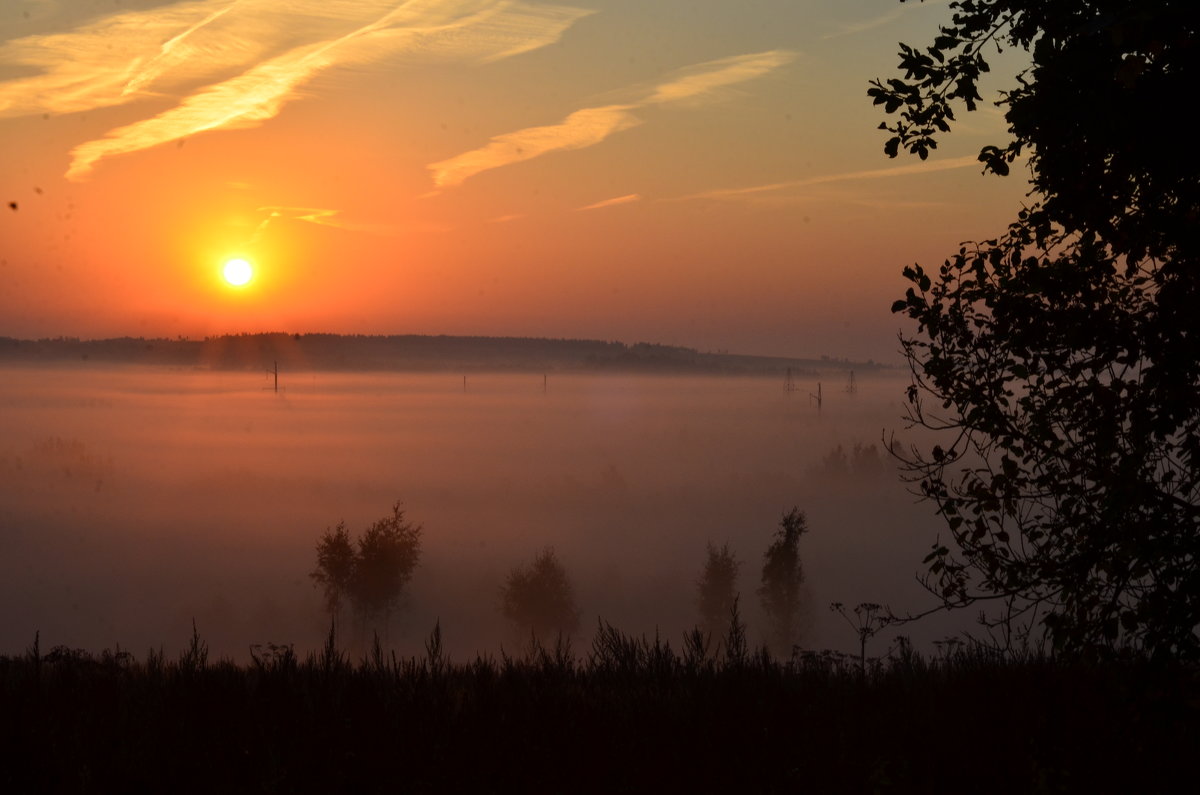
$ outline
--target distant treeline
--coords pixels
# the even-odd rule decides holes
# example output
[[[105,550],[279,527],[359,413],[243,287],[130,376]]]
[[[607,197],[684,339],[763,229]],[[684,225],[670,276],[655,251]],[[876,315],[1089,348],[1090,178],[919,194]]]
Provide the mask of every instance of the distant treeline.
[[[883,366],[873,362],[857,363],[827,357],[809,359],[700,352],[691,348],[645,343],[567,339],[406,335],[376,336],[351,335],[263,333],[208,337],[202,340],[124,337],[91,341],[67,337],[33,340],[0,337],[0,363],[98,362],[144,364],[221,369],[254,369],[275,364],[291,370],[347,370],[392,371],[500,370],[544,372],[568,370],[610,370],[695,373],[783,375],[789,368],[795,375],[810,375],[829,370],[872,370]]]

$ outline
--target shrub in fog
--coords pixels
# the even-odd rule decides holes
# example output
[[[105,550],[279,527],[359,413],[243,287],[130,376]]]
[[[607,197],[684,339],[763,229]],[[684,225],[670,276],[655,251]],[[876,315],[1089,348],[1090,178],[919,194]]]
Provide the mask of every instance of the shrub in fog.
[[[736,582],[740,565],[726,542],[719,549],[710,543],[707,546],[707,556],[701,577],[697,584],[698,592],[698,606],[703,629],[711,635],[720,632],[727,622],[737,599]]]
[[[855,443],[848,449],[839,444],[822,457],[820,465],[809,471],[810,476],[835,481],[850,479],[869,482],[886,474],[886,447],[882,450],[874,443],[869,444]]]
[[[576,607],[573,588],[565,570],[552,548],[547,547],[538,554],[531,564],[518,566],[512,570],[501,589],[501,613],[522,631],[536,638],[546,639],[556,635],[570,636],[577,631],[579,624],[579,613]]]

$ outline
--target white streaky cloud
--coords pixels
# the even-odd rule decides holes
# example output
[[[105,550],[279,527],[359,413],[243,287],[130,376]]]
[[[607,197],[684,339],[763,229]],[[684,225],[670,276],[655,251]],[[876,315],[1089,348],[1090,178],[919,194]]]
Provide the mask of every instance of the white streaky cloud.
[[[593,210],[641,201],[642,197],[638,194],[634,193],[604,200],[591,204],[577,208],[576,211],[582,211]]]
[[[41,73],[0,83],[0,116],[13,116],[37,113],[71,113],[130,101],[125,87],[139,75],[139,68],[161,54],[162,43],[202,23],[214,13],[230,4],[201,1],[180,3],[151,11],[119,13],[65,33],[44,34],[15,39],[0,46],[0,63],[42,69]]]
[[[466,61],[488,63],[540,48],[556,42],[571,25],[594,12],[565,6],[471,0],[459,0],[449,3],[426,0],[419,5],[411,1],[385,26],[381,26],[362,36],[343,56],[344,63],[367,63],[390,59],[421,63]]]
[[[0,46],[0,64],[38,69],[41,73],[0,83],[0,117],[45,113],[70,113],[126,103],[190,83],[229,74],[305,44],[334,39],[384,16],[392,19],[392,29],[378,31],[357,61],[386,57],[400,48],[451,58],[467,53],[481,60],[496,60],[543,46],[557,40],[565,29],[591,11],[560,6],[489,0],[211,0],[190,0],[143,11],[116,13],[66,32],[23,37]]]
[[[486,60],[493,61],[516,56],[557,42],[565,31],[581,18],[597,13],[593,10],[560,6],[542,5],[536,6],[519,3],[513,3],[505,7],[505,15],[494,20],[490,35],[499,47],[499,51],[487,56]]]
[[[122,95],[127,95],[139,90],[145,85],[152,82],[182,60],[186,60],[189,56],[193,55],[196,48],[189,46],[188,38],[205,27],[218,20],[237,5],[236,1],[214,11],[203,19],[162,44],[159,53],[144,65],[140,64],[138,69],[122,90]]]
[[[927,201],[895,199],[862,190],[835,189],[828,185],[801,190],[745,194],[734,197],[721,197],[726,200],[735,200],[746,205],[765,207],[831,206],[837,204],[885,210],[924,209],[948,206],[946,201]],[[683,199],[667,199],[664,201],[680,201]]]
[[[323,225],[330,219],[337,215],[340,211],[331,209],[283,206],[260,206],[257,211],[267,213],[269,219],[281,218],[307,221]]]
[[[974,165],[982,167],[977,156],[970,155],[942,160],[930,160],[894,167],[849,172],[798,179],[738,188],[716,189],[680,197],[676,200],[704,199],[723,200],[734,200],[766,193],[816,185],[856,180],[868,180],[892,178],[916,174],[930,173],[967,167]]]
[[[641,122],[629,112],[633,105],[611,105],[580,110],[571,114],[559,124],[529,128],[493,137],[485,146],[427,166],[433,173],[434,183],[439,188],[456,186],[480,172],[531,159],[553,151],[579,149],[595,145],[614,133],[637,125]]]
[[[402,49],[424,61],[436,59],[458,60],[468,58],[488,63],[519,55],[555,43],[575,22],[596,12],[591,10],[555,5],[537,5],[520,2],[489,2],[471,13],[459,23],[421,26],[415,25],[410,29],[393,29],[377,32],[371,37],[385,44],[395,38],[405,38]]]
[[[395,10],[398,6],[455,7],[478,5],[486,0],[403,2],[398,0],[186,0],[150,9],[116,12],[67,31],[27,36],[0,45],[0,64],[36,68],[42,73],[0,83],[0,115],[8,116],[47,112],[68,113],[132,101],[140,89],[157,80],[168,86],[219,75],[304,43],[334,38],[350,29]]]
[[[966,155],[961,157],[933,160],[922,160],[904,165],[813,177],[806,181],[810,184],[865,179],[876,179],[943,171],[967,167],[972,165],[982,167],[977,155]]]
[[[889,11],[870,19],[844,25],[837,30],[825,34],[820,38],[828,40],[856,34],[887,25],[901,17],[909,8],[905,6],[899,5]]]
[[[295,88],[332,62],[327,50],[336,43],[324,42],[299,48],[285,55],[266,62],[237,77],[191,95],[183,103],[152,118],[112,130],[103,138],[81,144],[71,151],[71,163],[66,174],[67,179],[78,180],[87,175],[99,160],[106,157],[138,151],[213,129],[233,129],[251,127],[275,116]]]
[[[299,221],[346,231],[366,233],[383,236],[392,236],[400,234],[404,231],[395,225],[365,223],[348,221],[340,217],[340,211],[331,209],[279,206],[265,206],[257,209],[268,214],[255,233],[261,232],[269,222],[277,219]]]
[[[824,34],[821,39],[830,39],[853,35],[890,24],[915,8],[919,8],[943,4],[949,0],[922,0],[922,3],[907,3],[899,5],[884,13],[868,19],[845,25],[834,31]]]
[[[794,52],[783,50],[774,50],[764,52],[734,56],[689,67],[683,75],[658,86],[644,102],[659,104],[696,98],[713,92],[719,89],[759,77],[790,63],[795,57]]]
[[[151,9],[116,12],[68,31],[23,37],[0,45],[0,64],[38,69],[41,73],[0,83],[0,116],[77,112],[135,101],[149,91],[162,90],[217,77],[303,43],[336,37],[354,25],[383,15],[398,5],[395,0],[187,0]]]
[[[479,0],[412,0],[402,3],[391,2],[383,14],[336,37],[304,44],[260,62],[238,75],[187,95],[179,105],[150,118],[109,131],[105,137],[76,146],[66,177],[77,180],[87,175],[98,161],[109,156],[130,153],[211,130],[254,127],[276,116],[285,104],[295,98],[300,88],[322,71],[342,64],[369,62],[403,54],[425,60],[435,57],[484,62],[555,41],[568,26],[588,12],[556,6],[534,6],[518,2],[483,2]],[[169,41],[173,46],[159,51],[160,57],[177,57],[177,51],[192,46],[190,41],[234,14],[226,8],[226,13],[210,13]],[[378,8],[379,2],[355,3],[332,1],[328,10]],[[155,80],[165,65],[160,63],[146,79]],[[123,76],[126,86],[137,85],[137,77]],[[309,2],[300,2],[297,7],[307,8]],[[237,0],[251,5],[255,0]]]
[[[790,51],[775,50],[736,56],[700,64],[687,69],[683,75],[662,83],[641,99],[629,103],[586,108],[574,112],[559,124],[527,128],[493,137],[486,146],[426,166],[432,173],[436,188],[454,187],[481,172],[524,161],[553,151],[579,149],[599,144],[611,135],[642,123],[631,111],[654,104],[666,104],[711,95],[718,89],[764,75],[790,62],[796,56]]]

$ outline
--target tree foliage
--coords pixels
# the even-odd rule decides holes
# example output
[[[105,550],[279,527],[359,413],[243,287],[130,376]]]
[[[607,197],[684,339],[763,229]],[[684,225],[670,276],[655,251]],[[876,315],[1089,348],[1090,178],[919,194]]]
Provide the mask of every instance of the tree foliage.
[[[721,631],[728,623],[737,599],[737,578],[740,565],[727,543],[718,548],[709,543],[707,547],[706,559],[701,578],[697,583],[698,595],[697,601],[703,628],[711,634]]]
[[[769,644],[777,653],[788,654],[798,639],[802,604],[803,570],[799,554],[799,539],[808,529],[805,514],[794,506],[789,512],[783,515],[773,541],[765,552],[760,585],[758,594],[769,621]]]
[[[902,148],[924,158],[955,119],[954,108],[977,109],[980,81],[994,48],[1017,48],[1029,54],[1031,63],[999,97],[1010,139],[980,150],[983,170],[1004,176],[1020,156],[1028,156],[1032,201],[1001,236],[964,246],[937,270],[911,266],[903,272],[912,285],[892,309],[916,321],[917,334],[901,340],[915,379],[907,394],[910,422],[946,432],[938,444],[907,456],[907,475],[938,507],[950,536],[932,546],[925,583],[951,608],[995,600],[991,621],[1040,620],[1058,649],[1091,654],[1127,648],[1158,655],[1200,656],[1200,337],[1200,274],[1196,264],[1200,222],[1200,152],[1192,127],[1162,116],[1193,93],[1200,62],[1200,4],[1175,0],[963,0],[951,3],[952,19],[924,50],[900,45],[901,78],[873,81],[869,95],[893,117],[884,151],[894,158]]]
[[[355,552],[344,522],[339,522],[335,528],[326,530],[317,543],[317,568],[309,574],[315,584],[323,588],[326,608],[336,625],[344,602],[349,596],[354,578],[355,562]]]
[[[406,520],[400,501],[393,505],[392,514],[375,521],[357,540],[357,549],[352,542],[343,522],[323,534],[317,545],[317,568],[309,575],[324,591],[326,607],[335,621],[347,597],[357,616],[364,622],[381,620],[386,621],[396,606],[419,560],[421,527]]]
[[[530,565],[515,567],[509,575],[501,591],[501,613],[523,631],[542,641],[558,635],[569,637],[577,631],[579,626],[579,612],[576,607],[574,591],[565,569],[557,557],[553,548],[547,547],[538,554]]]

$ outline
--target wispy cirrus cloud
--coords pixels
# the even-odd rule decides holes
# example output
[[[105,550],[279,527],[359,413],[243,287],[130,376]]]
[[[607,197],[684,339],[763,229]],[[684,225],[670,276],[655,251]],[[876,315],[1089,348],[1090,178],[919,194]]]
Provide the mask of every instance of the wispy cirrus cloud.
[[[507,214],[488,219],[488,223],[492,223],[496,224],[507,223],[521,219],[525,217],[525,214],[519,213]]]
[[[845,25],[822,36],[823,39],[832,39],[856,34],[887,25],[897,20],[914,9],[943,4],[949,0],[922,0],[921,4],[911,3],[896,6],[884,13],[867,19]]]
[[[707,199],[712,200],[737,200],[799,188],[847,181],[884,179],[964,168],[972,165],[981,167],[977,156],[970,155],[942,160],[926,160],[900,166],[817,176],[737,188],[716,189],[682,196],[675,200]]]
[[[527,128],[495,136],[484,146],[429,165],[436,188],[456,187],[475,174],[527,160],[550,152],[584,148],[598,144],[613,134],[640,124],[641,120],[631,111],[653,105],[665,105],[686,100],[697,101],[723,88],[764,75],[794,60],[795,54],[781,49],[765,52],[740,55],[696,65],[661,83],[631,102],[582,109],[574,112],[557,124]]]
[[[72,113],[131,102],[145,97],[141,90],[151,87],[160,90],[213,76],[253,61],[282,40],[280,31],[271,29],[269,13],[282,4],[265,0],[192,0],[140,11],[118,12],[66,32],[41,34],[15,39],[0,46],[0,63],[36,69],[39,73],[0,83],[0,117],[41,113]],[[301,8],[293,21],[305,30],[320,29],[320,20],[308,19]],[[241,10],[235,20],[223,19],[234,8]],[[332,0],[331,5],[344,4],[344,0]]]
[[[614,206],[636,202],[642,199],[641,195],[634,193],[604,200],[591,204],[577,208],[576,211],[583,211],[599,209]]]
[[[795,56],[790,51],[774,50],[760,53],[734,56],[697,65],[684,70],[676,77],[658,86],[642,104],[659,104],[697,98],[711,94],[716,90],[765,75],[791,62]]]
[[[348,221],[340,217],[340,211],[331,209],[281,206],[266,206],[258,208],[259,212],[266,212],[267,216],[256,231],[256,236],[271,222],[277,219],[299,221],[354,232],[363,232],[383,236],[391,236],[401,234],[404,230],[394,225],[361,223]]]
[[[334,67],[393,58],[488,62],[508,57],[555,42],[569,26],[592,11],[509,0],[190,0],[152,9],[114,14],[68,32],[24,37],[0,46],[0,63],[40,69],[38,74],[0,83],[0,116],[74,112],[133,102],[148,96],[180,96],[178,106],[108,132],[103,138],[81,144],[73,152],[68,177],[80,179],[102,158],[140,150],[210,130],[255,126],[277,115],[317,74]],[[219,82],[194,87],[215,77]]]
[[[147,61],[137,63],[132,76],[125,84],[121,93],[123,97],[141,90],[143,86],[151,83],[179,64],[180,56],[193,49],[189,41],[204,28],[217,21],[236,6],[236,2],[218,9],[165,42],[160,47],[159,52]]]
[[[87,174],[99,160],[105,157],[137,151],[214,129],[235,129],[255,126],[275,116],[297,88],[315,74],[336,63],[337,49],[348,41],[366,34],[379,25],[385,23],[386,18],[358,29],[339,38],[296,48],[281,56],[269,60],[233,78],[191,94],[179,105],[148,119],[110,131],[104,138],[83,143],[71,151],[72,161],[66,176],[70,179],[77,179]]]
[[[451,187],[459,185],[468,178],[483,171],[531,159],[552,151],[584,148],[597,144],[614,133],[637,125],[641,122],[630,113],[631,105],[613,105],[577,110],[559,124],[529,128],[493,137],[486,146],[428,166],[434,173],[435,184],[439,187]]]

